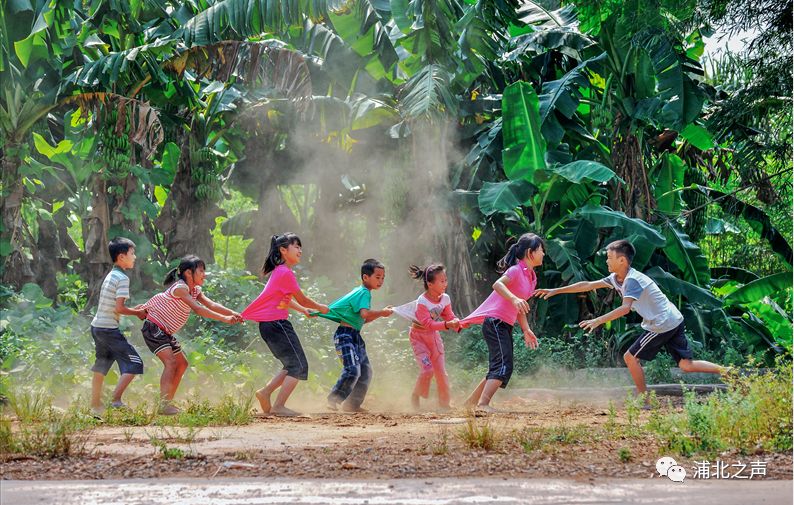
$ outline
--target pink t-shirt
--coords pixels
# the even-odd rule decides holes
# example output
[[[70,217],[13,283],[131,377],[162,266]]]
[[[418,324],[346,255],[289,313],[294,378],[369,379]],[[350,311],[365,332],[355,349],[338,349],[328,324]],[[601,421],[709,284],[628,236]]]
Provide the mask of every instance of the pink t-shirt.
[[[471,314],[460,321],[466,326],[480,324],[488,317],[495,318],[512,325],[516,322],[518,311],[511,302],[494,290],[485,301]],[[504,275],[508,277],[507,288],[516,296],[525,300],[529,299],[536,289],[537,278],[533,269],[527,267],[522,261],[506,270]]]
[[[277,266],[271,274],[262,292],[241,314],[243,319],[252,321],[263,322],[287,319],[289,314],[288,309],[292,296],[300,290],[295,274],[285,264]]]

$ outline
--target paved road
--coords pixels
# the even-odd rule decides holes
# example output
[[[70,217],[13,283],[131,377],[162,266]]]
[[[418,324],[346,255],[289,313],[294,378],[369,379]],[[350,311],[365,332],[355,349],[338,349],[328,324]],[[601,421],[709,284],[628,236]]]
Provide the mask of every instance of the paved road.
[[[618,479],[595,482],[581,482],[570,480],[524,479],[449,479],[357,480],[341,481],[324,480],[246,479],[189,479],[90,481],[0,481],[0,504],[5,505],[45,505],[49,504],[118,505],[166,504],[171,505],[236,505],[285,504],[371,505],[526,504],[536,505],[583,504],[668,504],[672,503],[705,505],[792,504],[792,481],[692,481],[677,483],[664,479]]]

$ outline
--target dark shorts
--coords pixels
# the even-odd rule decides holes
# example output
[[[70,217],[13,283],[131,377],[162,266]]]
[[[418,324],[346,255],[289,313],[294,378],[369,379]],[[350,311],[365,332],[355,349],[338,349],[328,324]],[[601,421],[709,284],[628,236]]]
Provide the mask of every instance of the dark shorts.
[[[261,336],[274,356],[282,363],[283,369],[287,371],[287,375],[299,380],[308,380],[308,363],[300,342],[291,324],[287,319],[259,323],[259,328]]]
[[[92,368],[92,371],[106,375],[112,366],[113,362],[117,362],[121,374],[143,374],[143,364],[140,356],[133,346],[126,339],[118,328],[99,328],[91,326],[91,332],[95,345],[95,363]]]
[[[684,333],[685,327],[684,321],[679,326],[672,330],[662,333],[646,332],[634,342],[628,351],[635,357],[644,360],[652,360],[658,353],[664,347],[677,363],[684,359],[692,359],[693,355]]]
[[[169,347],[175,355],[183,352],[180,344],[174,336],[167,333],[154,323],[148,320],[145,320],[141,330],[145,343],[152,353],[156,354]]]
[[[489,368],[485,379],[497,379],[503,381],[500,387],[504,388],[508,383],[513,371],[513,337],[512,339],[513,326],[499,319],[489,317],[485,319],[482,325],[482,333],[488,348],[489,354]]]

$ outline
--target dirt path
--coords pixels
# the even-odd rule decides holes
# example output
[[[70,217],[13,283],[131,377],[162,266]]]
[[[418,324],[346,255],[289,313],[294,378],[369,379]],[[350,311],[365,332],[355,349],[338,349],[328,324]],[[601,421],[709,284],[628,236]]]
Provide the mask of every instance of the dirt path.
[[[63,459],[47,459],[13,456],[1,457],[0,474],[1,479],[105,479],[187,477],[216,478],[230,477],[241,478],[276,477],[362,479],[454,477],[588,478],[654,478],[656,461],[664,452],[655,438],[641,431],[632,434],[624,410],[612,413],[599,402],[558,402],[545,400],[516,399],[498,404],[505,411],[486,418],[470,418],[464,411],[442,414],[373,413],[356,415],[317,413],[305,418],[287,419],[266,416],[246,426],[192,428],[157,426],[135,427],[98,427],[91,434],[90,453]],[[767,479],[792,479],[792,454],[721,455],[720,460],[733,462],[765,461]],[[694,460],[678,457],[678,463],[694,474]],[[171,450],[169,459],[161,447]]]
[[[406,479],[386,481],[355,481],[264,479],[253,480],[221,479],[211,481],[191,479],[170,479],[165,481],[23,481],[3,482],[0,500],[5,505],[42,505],[59,504],[104,505],[139,505],[151,503],[168,503],[172,505],[291,504],[356,505],[364,503],[404,505],[503,504],[557,505],[563,503],[598,504],[667,504],[681,501],[682,492],[686,493],[685,503],[696,503],[700,505],[744,505],[749,503],[780,504],[791,503],[792,481],[741,482],[733,481],[696,481],[675,483],[665,479],[652,481],[635,479],[590,481],[558,480],[446,479]]]

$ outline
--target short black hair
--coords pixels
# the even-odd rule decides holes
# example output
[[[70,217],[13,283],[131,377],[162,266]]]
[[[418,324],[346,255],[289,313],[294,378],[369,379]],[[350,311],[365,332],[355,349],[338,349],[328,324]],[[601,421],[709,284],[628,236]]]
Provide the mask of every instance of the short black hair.
[[[383,269],[385,272],[385,266],[379,261],[375,259],[370,258],[365,260],[362,265],[360,270],[362,280],[364,275],[368,275],[369,276],[373,275],[376,269]]]
[[[607,247],[607,251],[608,250],[614,251],[615,254],[624,256],[627,260],[629,264],[631,264],[636,253],[634,246],[627,240],[624,239],[611,242]]]
[[[135,243],[131,240],[125,237],[116,237],[110,241],[108,248],[110,256],[113,263],[115,263],[117,258],[120,254],[125,254],[131,249],[135,249],[136,247]]]

